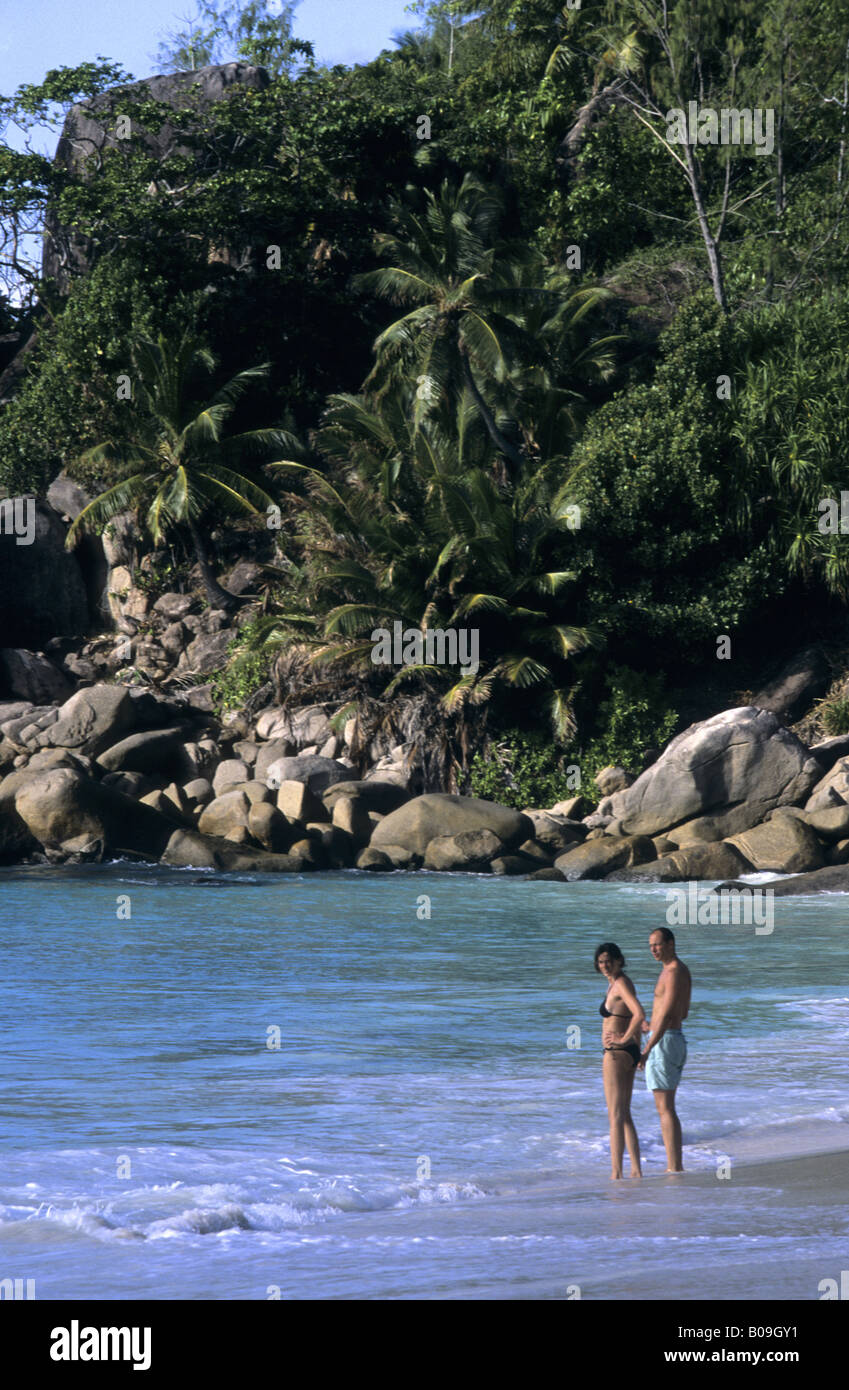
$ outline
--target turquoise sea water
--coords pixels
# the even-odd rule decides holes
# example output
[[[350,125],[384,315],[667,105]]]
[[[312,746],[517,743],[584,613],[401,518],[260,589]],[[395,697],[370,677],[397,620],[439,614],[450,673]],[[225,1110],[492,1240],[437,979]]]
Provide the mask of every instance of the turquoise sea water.
[[[35,1279],[37,1298],[393,1298],[568,1297],[769,1298],[817,1299],[817,1281],[849,1266],[849,1219],[842,1201],[820,1189],[792,1194],[753,1182],[734,1158],[847,1144],[849,1038],[849,903],[839,895],[775,901],[775,931],[758,936],[752,927],[682,927],[677,945],[694,976],[688,1062],[679,1096],[687,1169],[703,1175],[695,1185],[667,1178],[654,1105],[638,1075],[633,1106],[647,1173],[642,1183],[610,1184],[598,1010],[605,986],[591,966],[596,944],[616,940],[647,1011],[657,973],[646,939],[667,918],[663,886],[543,883],[451,874],[225,876],[126,865],[0,871],[4,1060],[0,1082],[0,1278]],[[733,1158],[729,1178],[715,1176],[724,1157]],[[423,893],[430,898],[430,919],[418,916]]]

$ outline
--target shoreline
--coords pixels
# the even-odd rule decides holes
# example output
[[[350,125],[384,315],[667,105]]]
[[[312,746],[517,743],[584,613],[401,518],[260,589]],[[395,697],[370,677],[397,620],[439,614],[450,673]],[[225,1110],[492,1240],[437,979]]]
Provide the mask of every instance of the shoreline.
[[[566,882],[718,883],[720,892],[753,903],[768,884],[770,896],[849,890],[849,758],[839,737],[808,749],[768,711],[751,705],[728,710],[679,733],[635,780],[624,768],[608,766],[593,777],[601,798],[589,815],[584,794],[544,807],[510,805],[456,792],[416,790],[424,781],[416,744],[397,744],[382,758],[378,744],[357,764],[356,719],[347,719],[341,735],[332,728],[342,714],[314,705],[295,711],[276,706],[225,728],[183,705],[120,685],[83,686],[60,706],[36,707],[26,701],[0,703],[0,859],[9,864],[130,862],[189,868],[283,874],[350,869],[379,873],[420,870]],[[712,767],[715,782],[702,787],[695,770]],[[747,748],[743,777],[733,750]],[[742,880],[758,876],[758,888]]]

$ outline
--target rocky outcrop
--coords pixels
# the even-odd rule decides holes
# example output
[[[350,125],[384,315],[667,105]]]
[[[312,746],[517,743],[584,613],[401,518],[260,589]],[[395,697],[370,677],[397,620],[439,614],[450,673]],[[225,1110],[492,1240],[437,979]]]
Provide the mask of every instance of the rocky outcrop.
[[[179,775],[183,763],[182,752],[186,734],[186,725],[179,727],[149,730],[133,734],[112,744],[96,760],[105,771],[136,771],[149,774]]]
[[[323,793],[330,785],[350,779],[350,768],[332,759],[324,758],[317,755],[302,755],[295,757],[287,757],[276,760],[266,769],[266,782],[271,787],[278,786],[287,781],[296,781],[305,785],[316,795]]]
[[[356,861],[356,867],[360,870],[368,872],[391,872],[395,866],[385,852],[369,845],[358,854]]]
[[[198,829],[203,834],[224,838],[231,836],[235,829],[248,829],[248,820],[251,804],[246,794],[240,790],[230,790],[213,800],[202,810],[198,822]]]
[[[254,802],[249,805],[247,820],[247,828],[252,838],[267,851],[274,853],[282,853],[287,851],[293,842],[295,835],[292,824],[277,807],[265,802]]]
[[[266,740],[285,739],[295,748],[313,745],[322,746],[333,733],[325,707],[314,705],[292,710],[278,707],[265,710],[257,721],[257,736]]]
[[[693,845],[628,871],[621,870],[610,876],[616,881],[649,881],[672,882],[720,879],[730,874],[736,875],[751,871],[752,866],[735,846],[724,842],[711,844]]]
[[[416,762],[418,751],[416,745],[408,743],[393,746],[386,754],[378,758],[374,766],[365,775],[365,780],[376,780],[393,783],[409,791],[418,780]]]
[[[338,782],[328,787],[322,795],[323,804],[331,811],[340,797],[351,797],[357,799],[364,810],[386,815],[397,809],[409,800],[409,796],[405,789],[392,782],[383,782],[377,779],[366,781],[347,780]]]
[[[332,815],[332,822],[334,826],[345,831],[359,845],[367,845],[372,831],[372,822],[366,809],[359,797],[341,797],[333,804]]]
[[[774,871],[784,873],[806,872],[820,868],[824,863],[823,851],[814,830],[800,818],[778,811],[773,813],[769,821],[732,838],[728,842],[740,851],[756,871]],[[722,871],[722,876],[727,876],[729,870]]]
[[[587,801],[581,794],[555,804],[550,810],[550,814],[563,817],[570,820],[579,820],[587,811]]]
[[[602,797],[608,797],[629,787],[634,780],[626,770],[617,766],[609,765],[599,771],[593,779],[601,792]]]
[[[79,690],[61,705],[14,698],[0,704],[0,863],[28,858],[75,862],[120,854],[198,866],[253,865],[286,872],[357,867],[367,871],[430,870],[541,877],[551,882],[717,880],[756,870],[799,874],[821,865],[841,869],[849,859],[849,756],[838,738],[815,757],[770,714],[748,706],[685,730],[634,783],[603,799],[600,810],[578,821],[578,800],[522,812],[476,798],[436,792],[411,797],[406,781],[379,777],[381,740],[364,741],[377,761],[370,767],[356,736],[350,721],[320,746],[303,744],[338,722],[339,708],[270,706],[253,715],[242,709],[213,720],[192,706],[195,686],[170,699],[136,687],[100,683]],[[193,613],[194,598],[171,594],[150,605],[156,622],[208,635],[222,631],[222,613]],[[633,833],[634,824],[662,825],[663,831]],[[604,786],[622,780],[612,768]]]
[[[0,864],[16,863],[30,854],[38,847],[38,843],[16,809],[15,801],[16,793],[28,780],[27,773],[18,771],[8,774],[0,783]]]
[[[837,758],[827,774],[817,782],[805,804],[805,811],[817,811],[849,802],[849,756]]]
[[[98,756],[136,725],[136,711],[128,687],[103,685],[80,690],[60,708],[57,720],[36,739],[37,745],[42,748],[52,747],[75,748],[93,757]]]
[[[553,867],[560,870],[567,882],[603,878],[618,869],[639,865],[656,857],[655,846],[648,836],[627,836],[594,839],[568,850],[555,859]]]
[[[844,803],[819,810],[799,812],[796,808],[792,808],[792,813],[810,827],[820,839],[828,843],[849,838],[849,804]],[[783,813],[790,814],[791,810]],[[781,813],[775,812],[773,816]]]
[[[845,757],[849,757],[849,734],[843,734],[827,738],[812,745],[810,751],[820,764],[824,774],[831,770],[837,761]]]
[[[172,833],[161,856],[161,862],[167,866],[186,868],[212,868],[229,872],[259,872],[292,873],[302,872],[305,867],[303,859],[295,854],[270,854],[260,849],[245,848],[193,831],[176,830],[172,829]]]
[[[783,879],[763,881],[756,886],[758,891],[769,890],[775,897],[798,896],[827,892],[832,893],[849,893],[849,864],[827,866],[811,872],[803,873]],[[716,886],[716,892],[732,889],[742,892],[753,892],[753,886],[736,880],[722,882]]]
[[[432,839],[459,835],[467,831],[491,831],[508,850],[533,836],[533,826],[525,815],[487,800],[437,793],[418,796],[384,818],[373,832],[371,843],[376,849],[388,845],[398,845],[424,855]]]
[[[36,704],[58,703],[67,699],[74,692],[70,679],[42,653],[23,649],[8,648],[0,650],[0,690],[9,695]]]
[[[424,863],[424,868],[444,871],[489,872],[491,863],[504,853],[504,843],[488,829],[461,832],[453,836],[438,836],[430,840],[426,848]]]
[[[15,809],[34,839],[44,846],[62,848],[72,844],[74,852],[87,845],[93,857],[130,855],[150,860],[160,859],[173,831],[173,825],[152,809],[68,768],[57,768],[26,779],[15,793]]]
[[[672,740],[658,760],[629,787],[600,804],[599,811],[618,819],[625,833],[654,835],[708,813],[715,817],[733,815],[749,824],[738,824],[724,833],[737,833],[761,822],[768,811],[777,806],[804,802],[822,773],[819,765],[802,743],[781,725],[774,714],[749,706],[724,712],[689,728]]]
[[[383,844],[378,852],[387,858],[394,869],[413,871],[419,869],[423,862],[423,857],[415,851],[403,846]]]
[[[90,620],[86,588],[77,558],[65,549],[65,529],[54,511],[44,503],[21,499],[25,506],[31,506],[32,540],[18,545],[21,537],[10,533],[5,526],[0,527],[0,639],[4,647],[38,651],[55,636],[78,636],[88,633]],[[0,697],[9,692],[0,686]]]
[[[69,173],[86,178],[94,177],[106,151],[120,148],[122,142],[117,136],[116,119],[130,103],[147,99],[182,110],[195,108],[200,111],[223,98],[237,86],[262,90],[270,80],[264,69],[240,62],[231,63],[209,66],[195,71],[153,76],[143,81],[112,88],[87,102],[73,105],[67,115],[55,156],[55,163]],[[74,275],[87,273],[93,262],[93,242],[63,226],[51,208],[46,219],[42,271],[44,278],[55,281],[61,293],[66,293]],[[156,134],[143,131],[134,123],[132,133],[136,140],[140,139],[155,158],[162,161],[170,154],[192,157],[192,143],[166,122]]]
[[[587,830],[581,822],[553,812],[535,809],[526,809],[523,813],[533,824],[533,838],[541,845],[555,853],[560,852],[580,843],[586,838]]]
[[[281,782],[277,788],[277,808],[290,819],[305,824],[313,822],[322,822],[328,818],[328,813],[324,803],[310,788],[306,783],[292,779]]]

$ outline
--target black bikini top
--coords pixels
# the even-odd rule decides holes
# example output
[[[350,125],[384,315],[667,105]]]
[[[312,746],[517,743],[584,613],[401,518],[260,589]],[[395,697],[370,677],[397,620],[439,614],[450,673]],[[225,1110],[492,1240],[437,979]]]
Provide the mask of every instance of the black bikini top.
[[[616,1014],[606,1008],[606,1003],[607,994],[598,1011],[603,1018],[614,1017],[630,1017],[630,1012],[623,1014]]]

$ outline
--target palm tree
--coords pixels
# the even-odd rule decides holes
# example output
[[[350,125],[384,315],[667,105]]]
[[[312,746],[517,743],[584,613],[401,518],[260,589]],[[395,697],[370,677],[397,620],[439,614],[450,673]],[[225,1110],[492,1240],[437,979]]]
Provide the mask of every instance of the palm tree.
[[[268,619],[257,639],[277,648],[297,644],[317,664],[332,663],[375,679],[370,632],[399,620],[404,628],[445,629],[472,618],[480,633],[481,669],[463,674],[435,665],[407,666],[390,680],[382,694],[390,695],[400,682],[427,680],[442,686],[445,712],[486,703],[502,690],[531,690],[542,699],[556,736],[566,738],[574,728],[565,661],[593,641],[592,634],[563,621],[563,595],[574,576],[559,566],[559,555],[567,543],[569,481],[553,488],[547,468],[505,492],[492,473],[492,449],[471,396],[461,397],[452,421],[445,405],[415,428],[408,390],[406,399],[394,392],[377,407],[372,397],[334,397],[315,440],[325,460],[317,466],[294,460],[277,463],[307,480],[306,506],[300,498],[308,579],[302,611]]]
[[[562,461],[574,442],[587,407],[585,390],[590,384],[609,381],[615,371],[615,345],[624,340],[622,335],[594,336],[589,324],[599,308],[612,297],[609,291],[595,285],[575,289],[572,272],[558,265],[548,266],[540,253],[531,253],[521,261],[501,266],[497,294],[505,312],[515,321],[525,343],[533,344],[533,354],[523,353],[500,384],[493,387],[493,397],[516,422],[522,436],[524,455],[528,460]]]
[[[445,695],[443,703],[449,711],[471,697],[476,703],[487,700],[499,688],[534,690],[543,704],[555,736],[563,741],[575,733],[572,692],[567,686],[565,662],[597,640],[593,632],[563,621],[563,593],[577,578],[572,571],[559,568],[558,563],[570,524],[568,507],[573,478],[568,476],[552,495],[546,468],[507,496],[490,475],[477,470],[445,485],[443,514],[451,532],[430,577],[435,586],[441,579],[456,602],[446,625],[471,618],[480,625],[481,669],[476,676],[463,675]]]
[[[338,394],[330,397],[314,439],[315,453],[337,467],[351,484],[377,494],[382,501],[401,509],[418,507],[436,480],[470,468],[491,466],[491,447],[476,406],[467,392],[462,391],[457,399],[436,402],[422,426],[416,426],[415,415],[420,388],[399,387],[379,399],[364,392],[358,395]]]
[[[375,389],[379,400],[388,389],[412,375],[419,384],[414,415],[416,428],[438,403],[468,391],[494,446],[518,472],[523,464],[522,456],[500,427],[481,387],[489,380],[503,380],[520,342],[529,349],[517,324],[500,309],[497,290],[502,264],[521,257],[520,249],[494,243],[502,210],[498,194],[467,172],[458,188],[444,180],[438,195],[426,189],[424,212],[397,204],[393,205],[398,231],[377,236],[376,248],[391,264],[357,277],[357,284],[400,306],[414,306],[380,334],[375,343],[377,362],[365,385]]]
[[[170,526],[187,527],[210,605],[230,611],[241,601],[219,584],[209,559],[202,530],[203,521],[215,511],[231,515],[261,515],[274,501],[263,489],[233,466],[244,454],[264,452],[288,439],[283,430],[259,429],[224,438],[225,425],[247,387],[268,375],[268,363],[240,372],[201,406],[194,387],[200,373],[209,377],[217,365],[214,356],[189,330],[175,344],[164,338],[138,337],[130,351],[134,397],[128,407],[126,434],[103,441],[80,456],[82,465],[103,467],[121,479],[85,506],[69,529],[66,543],[70,549],[82,530],[102,530],[112,517],[131,508],[146,506],[146,526],[154,542],[159,544]]]

